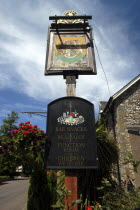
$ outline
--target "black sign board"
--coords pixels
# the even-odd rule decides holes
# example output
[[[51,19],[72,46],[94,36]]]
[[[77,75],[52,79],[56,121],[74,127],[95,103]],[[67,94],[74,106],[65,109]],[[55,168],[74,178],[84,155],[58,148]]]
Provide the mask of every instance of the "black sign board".
[[[50,169],[74,169],[93,168],[97,168],[97,164],[98,160],[97,155],[97,150],[94,117],[94,108],[92,103],[84,99],[77,97],[64,97],[51,102],[48,106],[48,111],[47,132],[50,137],[51,135],[51,147],[46,162],[46,167]]]

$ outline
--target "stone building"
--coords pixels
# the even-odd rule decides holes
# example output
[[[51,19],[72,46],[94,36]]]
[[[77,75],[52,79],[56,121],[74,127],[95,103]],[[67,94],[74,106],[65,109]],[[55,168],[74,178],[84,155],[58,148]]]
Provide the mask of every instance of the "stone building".
[[[138,168],[138,173],[134,173],[134,168],[132,163],[126,163],[126,158],[128,158],[128,153],[133,155],[133,159],[140,160],[140,75],[136,77],[125,86],[112,96],[107,103],[105,102],[101,102],[100,105],[100,116],[105,118],[106,120],[106,124],[109,135],[114,138],[118,146],[119,150],[119,157],[117,170],[118,176],[117,178],[119,178],[123,181],[127,183],[130,181],[134,182],[135,187],[140,187],[140,165]]]

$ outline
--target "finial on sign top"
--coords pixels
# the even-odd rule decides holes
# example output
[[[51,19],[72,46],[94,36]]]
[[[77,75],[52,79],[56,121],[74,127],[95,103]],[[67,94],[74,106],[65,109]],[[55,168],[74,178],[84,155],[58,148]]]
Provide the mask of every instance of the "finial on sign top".
[[[76,11],[72,10],[68,10],[66,11],[61,15],[66,16],[77,16],[78,14]]]
[[[59,24],[60,23],[82,23],[85,21],[78,19],[63,19],[65,20],[60,20]],[[76,11],[72,10],[68,10],[66,11],[61,15],[66,16],[70,16],[70,17],[74,16],[78,16],[78,13]]]

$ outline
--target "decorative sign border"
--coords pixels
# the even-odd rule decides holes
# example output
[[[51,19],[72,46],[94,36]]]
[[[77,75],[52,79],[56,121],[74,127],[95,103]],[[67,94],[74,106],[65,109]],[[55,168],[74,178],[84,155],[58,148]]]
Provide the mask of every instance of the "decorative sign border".
[[[87,31],[86,32],[81,29],[82,30],[61,30],[57,31],[53,29],[49,29],[48,40],[47,50],[46,54],[45,75],[63,75],[67,72],[74,72],[79,75],[82,75],[97,74],[96,69],[95,57],[94,52],[94,48],[93,44],[92,39],[91,29]]]

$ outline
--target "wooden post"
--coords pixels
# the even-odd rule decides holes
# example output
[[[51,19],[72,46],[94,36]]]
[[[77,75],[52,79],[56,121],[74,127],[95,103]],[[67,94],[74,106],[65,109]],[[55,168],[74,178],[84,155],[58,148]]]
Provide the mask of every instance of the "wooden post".
[[[65,187],[70,190],[70,194],[72,194],[66,198],[65,205],[67,206],[71,204],[73,200],[77,200],[78,198],[78,184],[77,175],[76,171],[71,169],[72,170],[65,170]],[[77,204],[76,206],[73,206],[69,208],[72,210],[78,210]],[[68,209],[67,207],[66,209]]]
[[[66,95],[69,96],[76,96],[76,76],[66,76]]]
[[[78,198],[78,192],[77,175],[76,170],[72,170],[73,169],[69,170],[65,170],[65,187],[71,191],[71,196],[69,196],[65,202],[66,205],[70,205],[73,200],[77,200]],[[69,96],[76,96],[76,78],[78,77],[74,76],[66,76],[66,95]],[[69,209],[74,210],[78,210],[77,206],[73,206]]]

